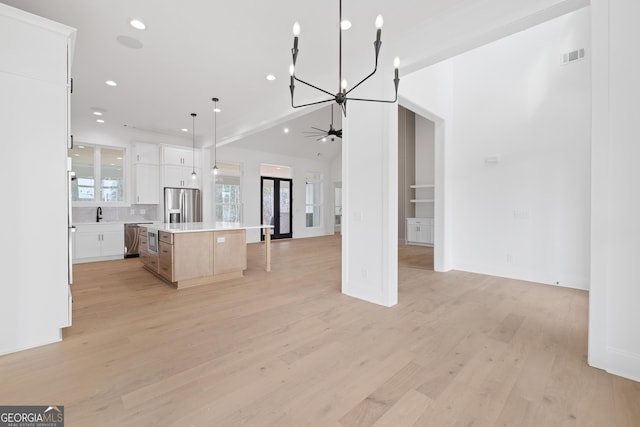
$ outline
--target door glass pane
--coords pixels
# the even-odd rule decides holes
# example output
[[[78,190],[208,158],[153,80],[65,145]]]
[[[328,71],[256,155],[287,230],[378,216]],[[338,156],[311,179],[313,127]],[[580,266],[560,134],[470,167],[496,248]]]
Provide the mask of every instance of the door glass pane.
[[[337,226],[341,225],[342,207],[342,188],[340,187],[336,187],[335,190],[335,225]]]
[[[290,214],[290,181],[280,181],[280,188],[279,197],[280,207],[279,224],[280,234],[287,234],[291,233]]]
[[[124,200],[123,188],[124,176],[124,150],[119,149],[101,148],[101,183],[100,187],[101,201],[105,201],[116,202]]]
[[[274,225],[274,221],[273,217],[274,213],[274,180],[270,179],[263,179],[262,196],[262,202],[263,216],[262,220],[263,224],[268,225]]]
[[[72,160],[72,169],[75,173],[76,179],[72,181],[72,201],[95,201],[94,155],[95,156],[94,147],[88,146],[76,145],[73,149],[69,150],[69,155]]]
[[[223,222],[242,222],[241,187],[241,172],[239,164],[235,164],[218,162],[219,173],[214,177],[215,187],[215,203],[216,221]]]
[[[305,203],[306,227],[321,227],[321,218],[320,214],[322,209],[322,174],[318,173],[310,172],[307,173],[305,178],[306,182],[305,195],[306,199]]]

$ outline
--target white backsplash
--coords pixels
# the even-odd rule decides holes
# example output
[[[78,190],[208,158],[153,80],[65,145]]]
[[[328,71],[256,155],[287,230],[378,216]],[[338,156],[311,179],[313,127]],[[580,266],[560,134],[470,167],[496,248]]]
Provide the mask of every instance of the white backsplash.
[[[159,209],[157,205],[133,205],[129,207],[114,207],[102,206],[102,222],[115,221],[129,221],[133,222],[142,221],[157,221],[162,220],[158,214]],[[81,223],[96,222],[97,212],[97,207],[72,207],[73,223]]]

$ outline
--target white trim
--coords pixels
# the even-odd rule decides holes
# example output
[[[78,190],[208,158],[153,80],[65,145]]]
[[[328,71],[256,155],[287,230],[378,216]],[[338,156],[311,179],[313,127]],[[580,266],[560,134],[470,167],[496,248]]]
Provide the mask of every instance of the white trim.
[[[607,271],[607,246],[603,240],[608,234],[607,229],[609,222],[607,216],[607,200],[608,164],[608,147],[610,139],[609,72],[609,0],[593,0],[591,5],[592,33],[591,37],[592,91],[592,131],[591,174],[591,258],[590,263],[591,269],[589,303],[588,352],[588,363],[592,366],[605,369],[610,366],[607,348],[607,297],[606,293]]]
[[[451,211],[451,207],[444,203],[448,195],[449,187],[445,178],[446,160],[445,120],[401,96],[399,96],[399,104],[417,114],[430,120],[435,123],[435,182],[431,185],[434,189],[434,270],[440,272],[451,271],[453,263],[451,245],[451,232],[447,229],[450,227],[448,219],[452,217]]]

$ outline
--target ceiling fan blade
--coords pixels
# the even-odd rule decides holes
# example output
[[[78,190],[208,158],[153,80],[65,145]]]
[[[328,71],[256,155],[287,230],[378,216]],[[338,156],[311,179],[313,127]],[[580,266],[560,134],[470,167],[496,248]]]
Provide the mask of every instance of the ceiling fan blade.
[[[326,130],[314,127],[311,127],[311,128],[322,132],[324,133],[328,132]]]

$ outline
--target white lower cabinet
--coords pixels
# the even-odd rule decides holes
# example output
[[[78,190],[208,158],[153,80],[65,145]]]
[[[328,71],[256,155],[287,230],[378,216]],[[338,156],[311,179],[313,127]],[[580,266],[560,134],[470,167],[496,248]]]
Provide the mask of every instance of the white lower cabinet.
[[[412,244],[433,245],[434,225],[433,218],[407,218],[407,227],[406,232],[407,240],[407,244]]]
[[[124,228],[123,224],[92,224],[82,225],[76,225],[76,232],[74,233],[73,250],[73,262],[78,263],[117,259],[124,258]]]

